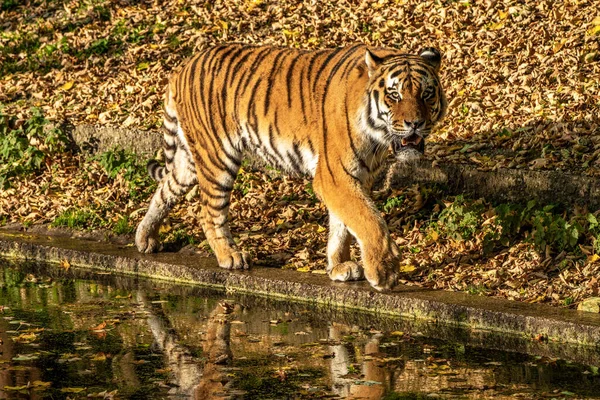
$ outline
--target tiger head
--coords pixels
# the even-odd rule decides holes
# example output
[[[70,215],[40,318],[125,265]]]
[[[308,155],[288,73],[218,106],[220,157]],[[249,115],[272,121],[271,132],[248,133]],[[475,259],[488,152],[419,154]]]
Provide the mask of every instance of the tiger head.
[[[382,142],[391,144],[397,159],[403,161],[414,160],[421,157],[424,151],[424,141],[436,123],[440,121],[446,113],[447,101],[438,76],[441,60],[440,52],[433,48],[426,48],[418,55],[399,54],[380,57],[367,50],[365,57],[369,78],[363,122],[372,136]]]

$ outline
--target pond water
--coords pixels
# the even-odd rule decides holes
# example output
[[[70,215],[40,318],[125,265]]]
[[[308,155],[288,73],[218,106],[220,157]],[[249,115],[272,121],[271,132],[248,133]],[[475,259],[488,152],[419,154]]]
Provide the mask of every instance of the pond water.
[[[457,331],[454,340],[442,340],[426,336],[445,330],[430,324],[419,328],[404,321],[246,296],[107,275],[91,275],[55,267],[5,265],[0,266],[0,398],[110,398],[155,399],[173,398],[218,399],[295,399],[348,398],[376,399],[467,398],[592,398],[600,395],[600,375],[597,367],[544,355],[543,343],[534,355],[495,349],[504,346],[488,335],[474,344],[473,334],[464,335]],[[584,359],[596,360],[596,349]]]

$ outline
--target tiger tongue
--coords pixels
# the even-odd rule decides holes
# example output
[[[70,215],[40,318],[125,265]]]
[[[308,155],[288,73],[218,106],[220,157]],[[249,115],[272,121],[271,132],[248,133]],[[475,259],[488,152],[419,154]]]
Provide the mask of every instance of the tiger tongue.
[[[421,136],[418,135],[414,133],[406,137],[402,137],[401,142],[402,146],[412,145],[414,146],[418,146],[422,139]]]

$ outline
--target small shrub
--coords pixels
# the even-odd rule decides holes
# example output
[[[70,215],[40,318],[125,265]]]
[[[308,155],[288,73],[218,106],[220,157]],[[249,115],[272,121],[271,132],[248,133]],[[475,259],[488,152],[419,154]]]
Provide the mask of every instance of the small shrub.
[[[8,188],[13,178],[40,172],[43,164],[50,163],[53,157],[57,154],[65,151],[69,142],[66,134],[57,128],[48,128],[49,121],[44,117],[39,109],[33,109],[31,118],[23,123],[20,128],[11,128],[13,124],[9,117],[0,112],[0,188]]]
[[[470,240],[478,230],[482,221],[482,213],[484,208],[481,202],[467,203],[462,196],[457,196],[455,202],[450,205],[440,212],[438,223],[441,226],[448,236],[456,240]]]
[[[120,173],[129,184],[130,192],[130,196],[134,199],[147,196],[148,192],[152,191],[155,187],[155,183],[149,176],[147,172],[145,162],[142,162],[136,154],[122,149],[114,149],[100,154],[94,157],[94,160],[98,161],[110,178],[115,179]]]

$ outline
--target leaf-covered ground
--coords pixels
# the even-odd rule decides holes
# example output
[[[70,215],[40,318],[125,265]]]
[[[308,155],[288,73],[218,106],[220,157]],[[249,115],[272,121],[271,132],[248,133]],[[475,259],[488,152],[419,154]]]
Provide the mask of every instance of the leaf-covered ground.
[[[596,1],[498,1],[492,2],[399,0],[315,2],[235,1],[28,1],[0,0],[0,102],[11,129],[25,126],[33,107],[39,107],[47,119],[68,125],[91,124],[155,129],[160,125],[162,89],[171,70],[196,51],[213,43],[232,41],[314,48],[331,47],[358,41],[374,45],[395,46],[414,53],[425,46],[435,46],[443,52],[442,79],[450,101],[449,114],[426,149],[426,157],[440,161],[471,162],[486,170],[500,167],[567,170],[597,176],[600,169],[600,4]],[[573,307],[584,299],[598,295],[599,250],[597,213],[582,209],[571,212],[534,204],[527,206],[490,204],[481,200],[446,197],[437,188],[414,186],[381,195],[377,202],[403,252],[405,280],[411,284]],[[5,224],[16,222],[27,225],[43,223],[76,228],[102,229],[113,234],[129,234],[141,218],[153,187],[139,167],[144,163],[131,155],[110,152],[91,160],[82,155],[56,154],[52,157],[36,156],[27,168],[38,168],[37,176],[13,179],[9,187],[0,191],[0,220]],[[255,263],[293,268],[306,272],[324,271],[327,220],[324,207],[315,199],[308,181],[281,176],[275,171],[257,172],[246,168],[237,180],[231,212],[232,228],[241,246],[252,254]],[[190,243],[208,252],[198,223],[198,203],[191,201],[178,207],[162,232],[168,245],[174,248]],[[11,174],[16,176],[23,171],[5,162]],[[18,155],[6,156],[8,143],[0,156],[19,161]]]
[[[73,123],[153,128],[160,124],[162,89],[171,70],[195,51],[215,43],[231,41],[311,48],[334,47],[358,41],[372,45],[397,47],[413,53],[425,46],[435,46],[443,52],[442,80],[450,100],[449,114],[434,138],[439,144],[428,151],[429,157],[477,164],[489,169],[503,166],[540,169],[564,169],[596,175],[600,172],[600,3],[596,1],[510,1],[429,0],[325,1],[313,2],[254,0],[202,1],[32,0],[26,1],[0,0],[0,101],[10,114],[21,115],[30,105],[40,106],[50,119]],[[477,142],[480,148],[467,154],[456,152],[457,141]]]

